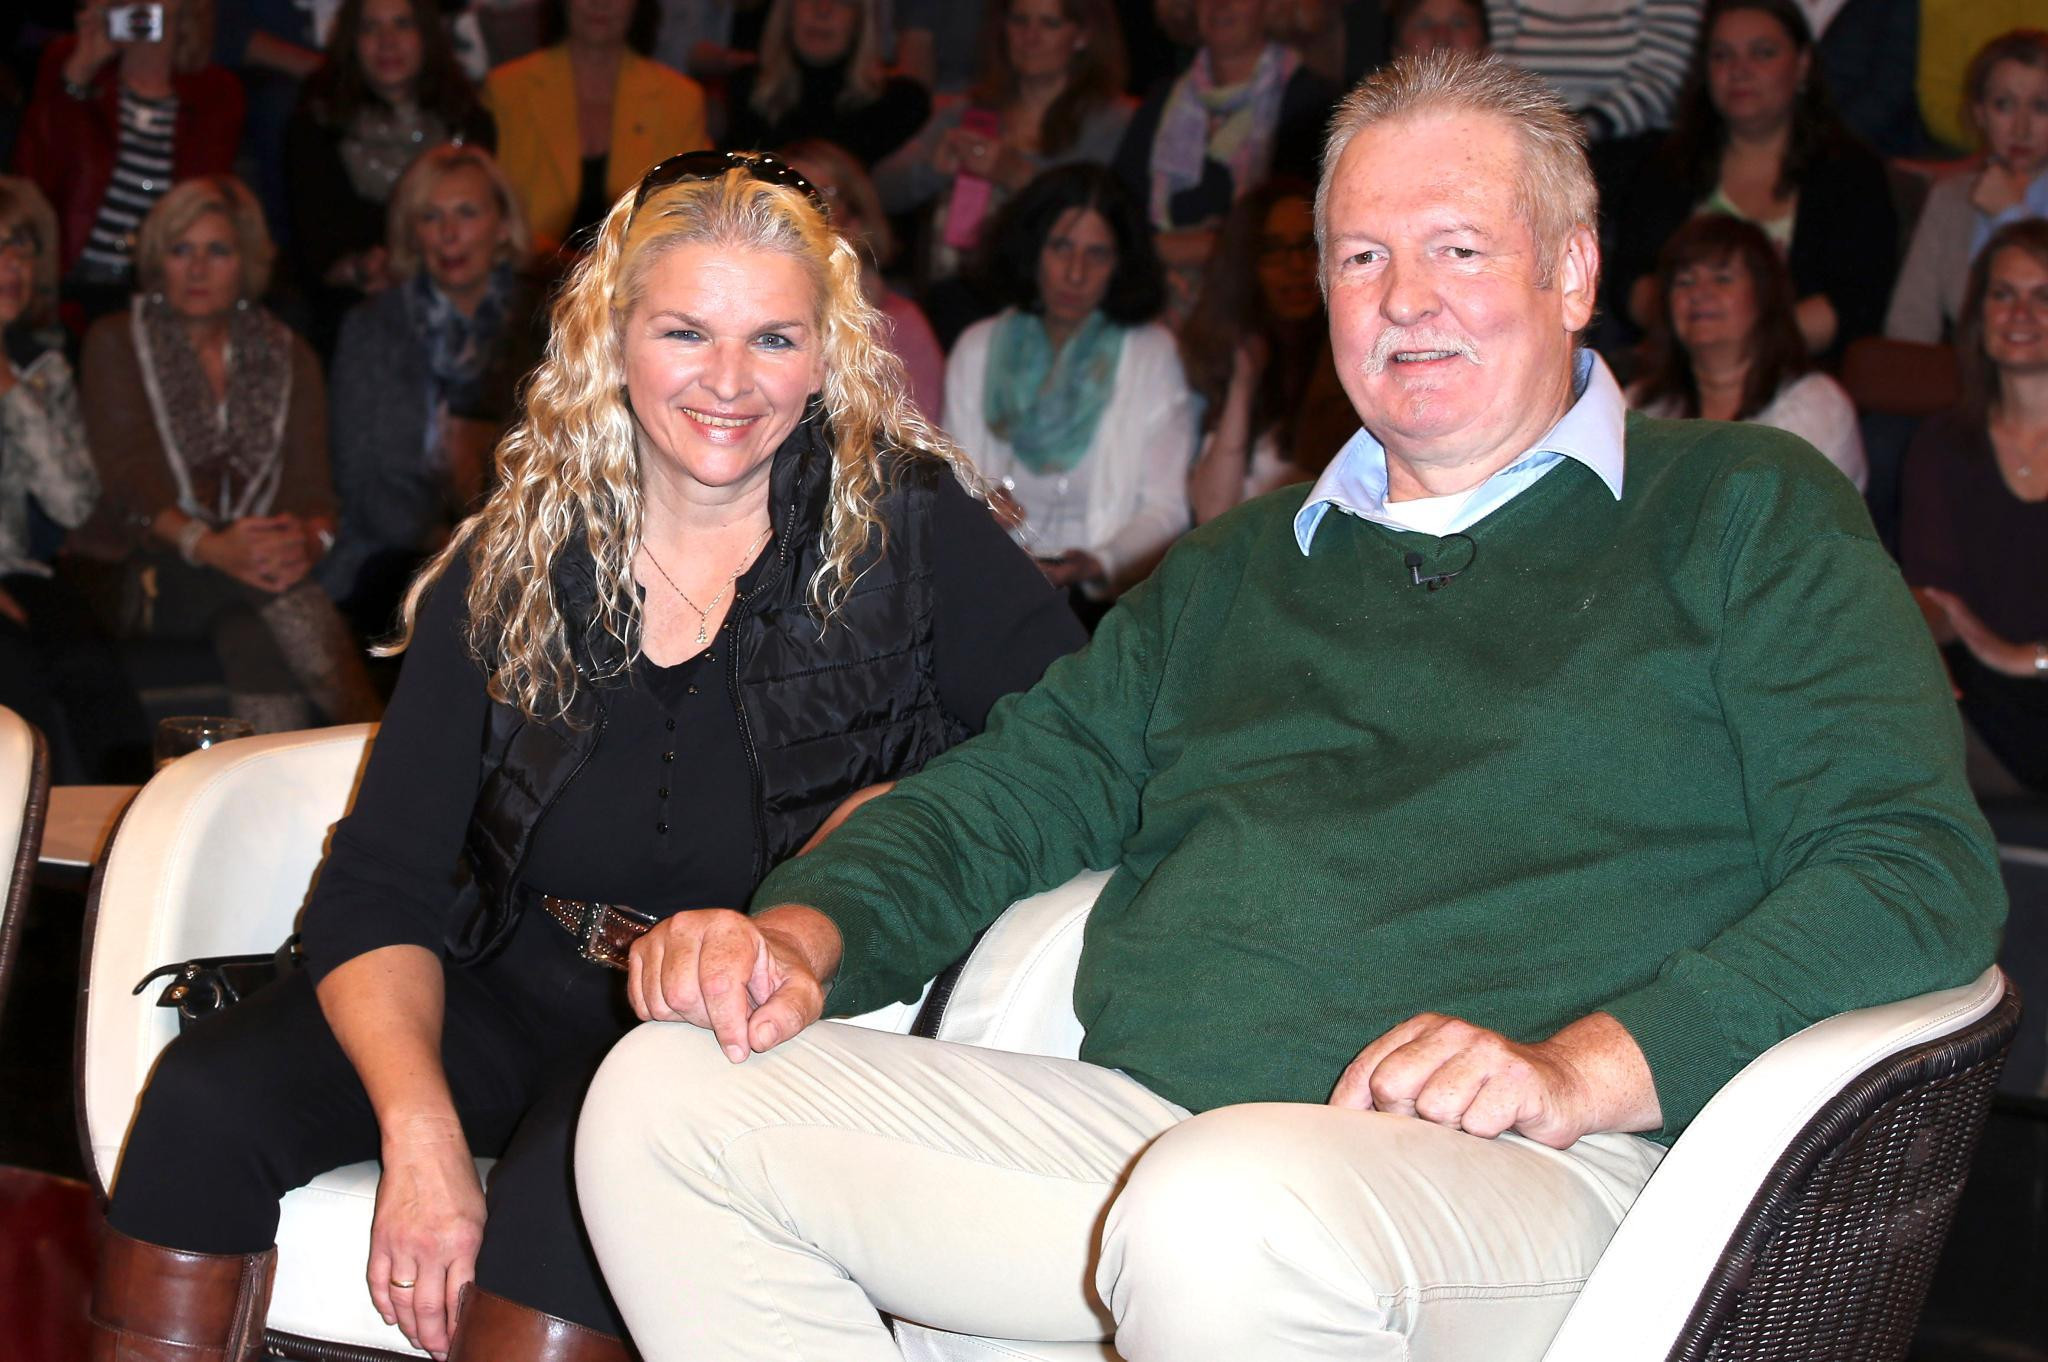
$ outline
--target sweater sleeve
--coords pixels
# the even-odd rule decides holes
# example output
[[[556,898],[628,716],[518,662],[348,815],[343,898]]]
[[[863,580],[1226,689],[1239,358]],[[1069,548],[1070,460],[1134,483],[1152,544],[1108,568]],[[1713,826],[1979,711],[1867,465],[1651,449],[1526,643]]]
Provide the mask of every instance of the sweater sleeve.
[[[1943,188],[1938,185],[1929,194],[1928,201],[1916,224],[1888,308],[1882,332],[1890,338],[1932,345],[1942,342],[1944,326],[1941,304],[1942,263],[1952,255],[1944,239],[1951,229]]]
[[[1954,494],[1952,471],[1957,460],[1966,456],[1959,446],[1964,421],[1958,413],[1947,413],[1923,422],[1912,440],[1903,463],[1899,540],[1900,564],[1906,581],[1911,587],[1931,586],[1967,595],[1967,582],[1960,536],[1970,532]]]
[[[1883,163],[1859,143],[1850,142],[1829,151],[1801,188],[1789,263],[1796,291],[1802,296],[1818,294],[1827,297],[1838,319],[1830,354],[1837,354],[1852,341],[1881,331],[1888,296],[1883,282],[1895,278],[1898,265],[1897,219]]]
[[[845,949],[828,1005],[834,1015],[856,1015],[895,999],[913,998],[926,980],[961,954],[977,932],[1018,898],[1064,882],[1084,869],[1110,867],[1136,823],[1150,767],[1147,733],[1159,683],[1163,641],[1177,612],[1175,574],[1163,569],[1106,615],[1087,649],[1054,662],[1036,688],[996,704],[986,733],[947,752],[889,794],[862,807],[825,844],[773,870],[752,899],[755,908],[799,902],[825,913],[839,928]]]
[[[292,335],[292,387],[284,432],[284,467],[275,507],[304,516],[334,515],[335,503],[328,451],[327,406],[325,386],[318,360],[304,341]]]
[[[969,103],[962,96],[941,96],[936,102],[933,114],[916,134],[875,166],[874,185],[885,209],[891,213],[907,213],[924,206],[947,188],[951,178],[940,174],[933,165],[934,153],[948,132],[957,127]]]
[[[1965,983],[1992,961],[2007,908],[1992,838],[1963,779],[1960,730],[1946,681],[1917,611],[1848,483],[1809,458],[1775,457],[1769,465],[1746,461],[1722,479],[1707,515],[1722,524],[1723,595],[1718,658],[1711,674],[1736,756],[1766,892],[1751,911],[1699,947],[1667,958],[1653,981],[1606,1004],[1639,1043],[1655,1079],[1667,1136],[1680,1130],[1742,1065],[1784,1036],[1832,1014]],[[1745,439],[1783,439],[1749,426]]]
[[[392,699],[378,733],[352,811],[336,826],[332,848],[304,913],[302,932],[306,961],[316,983],[348,959],[383,946],[407,944],[442,953],[447,917],[458,894],[464,835],[478,795],[481,750],[488,707],[484,675],[465,644],[468,565],[458,559],[426,599]]]

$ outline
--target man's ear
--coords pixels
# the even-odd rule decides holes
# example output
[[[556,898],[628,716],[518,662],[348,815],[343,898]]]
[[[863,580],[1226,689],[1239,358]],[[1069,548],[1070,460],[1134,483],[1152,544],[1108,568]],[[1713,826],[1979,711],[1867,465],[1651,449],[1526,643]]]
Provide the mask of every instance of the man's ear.
[[[1601,259],[1597,235],[1588,227],[1581,226],[1573,229],[1567,236],[1559,258],[1555,282],[1559,291],[1566,331],[1576,333],[1589,325],[1596,307]]]

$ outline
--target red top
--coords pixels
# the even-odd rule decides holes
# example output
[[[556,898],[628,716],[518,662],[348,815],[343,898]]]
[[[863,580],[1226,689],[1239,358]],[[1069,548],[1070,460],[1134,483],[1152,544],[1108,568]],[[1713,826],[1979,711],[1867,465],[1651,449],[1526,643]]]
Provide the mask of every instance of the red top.
[[[92,98],[75,100],[64,89],[62,71],[77,42],[68,34],[52,40],[43,52],[32,97],[25,112],[15,155],[16,171],[34,181],[50,200],[58,216],[61,239],[60,270],[68,275],[86,243],[114,169],[119,137],[118,58],[105,63],[90,82]],[[244,98],[238,78],[222,67],[210,65],[189,73],[174,73],[171,84],[178,103],[173,138],[173,180],[232,172],[244,116]]]

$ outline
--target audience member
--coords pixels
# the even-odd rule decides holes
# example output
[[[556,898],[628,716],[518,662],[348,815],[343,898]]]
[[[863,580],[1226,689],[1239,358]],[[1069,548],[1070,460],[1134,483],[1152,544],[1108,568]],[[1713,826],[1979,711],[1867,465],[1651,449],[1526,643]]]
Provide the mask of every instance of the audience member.
[[[872,180],[847,150],[832,143],[815,139],[797,142],[777,154],[811,181],[829,205],[832,225],[851,240],[861,256],[863,289],[868,302],[882,314],[887,324],[876,334],[904,365],[913,407],[930,423],[936,425],[944,412],[945,354],[917,301],[891,287],[882,273],[895,254],[894,236]]]
[[[1190,386],[1202,402],[1203,439],[1187,484],[1194,522],[1204,523],[1245,500],[1284,485],[1313,479],[1357,429],[1357,419],[1335,371],[1318,277],[1312,187],[1307,181],[1277,176],[1237,202],[1226,225],[1197,303],[1178,339]]]
[[[1681,227],[1661,253],[1657,276],[1660,307],[1650,329],[1644,375],[1630,388],[1631,403],[1654,417],[1754,422],[1801,435],[1863,491],[1869,475],[1857,415],[1849,396],[1833,378],[1814,370],[1796,319],[1792,285],[1785,266],[1769,238],[1753,223],[1715,213],[1696,218]]]
[[[1200,45],[1190,66],[1180,76],[1154,89],[1133,116],[1116,157],[1115,167],[1157,230],[1213,226],[1225,216],[1233,202],[1274,172],[1309,177],[1335,91],[1304,65],[1296,51],[1265,36],[1260,0],[1198,0],[1195,9]]]
[[[1983,154],[1980,164],[1940,179],[1931,189],[1909,245],[1885,323],[1886,336],[1933,345],[1947,340],[1958,316],[1971,261],[1997,226],[2023,218],[2048,216],[2048,31],[2032,29],[2008,32],[1987,43],[1973,58],[1966,81],[1970,124]]]
[[[280,1195],[332,1166],[381,1156],[384,1188],[369,1235],[367,1277],[374,1306],[420,1348],[462,1362],[626,1362],[620,1326],[581,1232],[570,1177],[570,1140],[584,1085],[631,1019],[622,972],[631,939],[676,910],[743,901],[767,870],[831,827],[842,802],[867,797],[980,728],[990,707],[1082,641],[1070,614],[957,479],[957,452],[908,409],[900,372],[876,341],[854,254],[782,166],[700,152],[663,162],[614,208],[556,304],[553,348],[503,449],[504,479],[407,597],[405,670],[351,815],[342,822],[305,914],[305,968],[171,1043],[143,1095],[125,1149],[92,1316],[98,1349],[161,1336],[187,1291],[215,1291],[222,1330],[268,1294]],[[497,1158],[486,1191],[471,1155]]]
[[[649,54],[667,66],[701,81],[721,81],[732,71],[753,62],[757,54],[734,45],[736,11],[748,0],[658,0],[659,20],[655,42]]]
[[[938,96],[958,94],[983,77],[978,65],[992,20],[991,6],[970,0],[894,0],[898,69]]]
[[[1614,377],[1575,340],[1596,305],[1595,197],[1573,117],[1533,78],[1502,63],[1443,53],[1368,84],[1340,110],[1321,193],[1333,347],[1365,428],[1313,490],[1266,496],[1193,533],[1105,619],[1092,645],[998,711],[987,733],[938,759],[761,884],[750,913],[680,913],[635,943],[632,998],[643,1025],[605,1060],[582,1111],[575,1160],[586,1229],[647,1362],[894,1362],[889,1314],[1002,1340],[1110,1341],[1128,1362],[1534,1361],[1666,1146],[1756,1054],[1825,1015],[1967,982],[1993,959],[2006,909],[1993,841],[1963,782],[1945,687],[1910,600],[1847,483],[1776,430],[1626,417]],[[1072,1060],[813,1022],[910,996],[1012,901],[1108,869],[1087,921],[1070,1001],[1086,1035]],[[1458,574],[1439,592],[1415,586],[1415,571]]]
[[[544,338],[543,289],[522,271],[530,255],[530,238],[508,179],[481,147],[443,144],[415,158],[390,197],[388,250],[395,285],[356,307],[343,324],[331,374],[330,448],[341,516],[336,542],[315,575],[365,636],[387,632],[406,583],[481,499],[492,479],[493,450],[516,412],[518,386],[540,358]]]
[[[1915,54],[1919,109],[1927,127],[1937,141],[1958,150],[1971,144],[1967,118],[1967,76],[1973,55],[1995,36],[2015,29],[2042,27],[2040,0],[1920,0],[1919,48]]]
[[[1160,265],[1136,203],[1107,169],[1084,163],[1047,170],[1011,201],[993,228],[988,247],[994,286],[1008,307],[967,329],[948,359],[945,426],[994,490],[993,503],[1014,537],[1037,557],[1049,581],[1111,596],[1143,578],[1187,525],[1186,476],[1195,441],[1194,407],[1171,333],[1155,322],[1164,301]]]
[[[1491,40],[1484,0],[1394,0],[1387,13],[1389,51],[1393,57],[1418,56],[1442,46],[1475,53],[1487,49]]]
[[[178,179],[231,172],[241,134],[244,104],[239,84],[229,72],[210,63],[211,7],[202,0],[166,0],[160,33],[112,34],[107,0],[92,0],[78,11],[77,34],[58,37],[45,48],[15,151],[16,167],[44,191],[60,216],[60,271],[67,290],[91,318],[125,305],[133,275],[134,239],[146,214]]]
[[[1664,243],[1686,219],[1700,212],[1719,212],[1754,222],[1786,253],[1796,294],[1798,327],[1812,353],[1833,356],[1849,342],[1878,330],[1898,254],[1894,205],[1882,162],[1841,126],[1815,64],[1805,17],[1792,0],[1714,0],[1679,121],[1660,156],[1645,165],[1619,221],[1620,258],[1614,267],[1614,294],[1639,326],[1656,314],[1654,264]]]
[[[575,244],[570,238],[600,222],[617,198],[634,186],[647,167],[667,155],[706,145],[705,100],[698,83],[642,55],[628,41],[644,46],[651,38],[654,0],[559,0],[563,39],[492,71],[485,84],[485,102],[498,120],[498,161],[517,190],[536,248],[544,252]]]
[[[975,88],[965,95],[940,95],[931,118],[917,136],[875,167],[875,183],[885,209],[899,215],[930,208],[928,243],[919,274],[929,283],[952,280],[1003,202],[1048,166],[1078,162],[1109,163],[1131,117],[1132,103],[1122,94],[1125,72],[1121,34],[1108,0],[986,0],[984,69]],[[947,311],[959,311],[940,295],[931,299]],[[947,329],[955,336],[972,316]]]
[[[875,165],[910,139],[930,114],[930,94],[913,80],[886,72],[881,49],[887,35],[878,0],[773,0],[762,35],[759,62],[735,73],[728,84],[725,146],[759,150],[811,137],[844,146],[866,165]]]
[[[0,702],[39,726],[49,741],[53,778],[60,783],[122,782],[145,773],[119,763],[144,749],[144,723],[117,659],[69,584],[53,575],[50,563],[60,530],[83,523],[99,493],[98,477],[88,451],[78,395],[56,318],[58,237],[53,210],[30,180],[0,176],[0,470]]]
[[[267,733],[308,726],[309,702],[334,723],[374,718],[378,708],[361,660],[333,603],[308,576],[334,534],[321,373],[310,348],[257,303],[269,281],[273,248],[252,192],[231,177],[211,177],[181,183],[151,210],[136,245],[140,288],[128,313],[105,316],[86,337],[82,368],[87,433],[101,472],[103,493],[91,517],[70,539],[74,552],[106,566],[95,575],[106,627],[118,637],[210,641],[225,678],[233,711]]]
[[[492,148],[496,129],[458,65],[436,0],[344,0],[336,17],[325,67],[308,83],[287,132],[286,174],[294,226],[291,245],[301,288],[313,303],[315,348],[327,353],[345,309],[392,282],[385,254],[387,206],[398,179],[422,150],[452,140]]]
[[[1924,158],[1945,155],[1945,150],[1932,137],[1920,115],[1917,87],[1923,0],[1800,0],[1815,36],[1821,69],[1844,123],[1861,139],[1887,158]]]
[[[2041,586],[2048,578],[2048,221],[2031,220],[2000,227],[1971,267],[1956,340],[1965,375],[1964,405],[1923,424],[1907,455],[1900,541],[1902,567],[1947,658],[1973,744],[1973,779],[1984,794],[2048,793],[2048,594]]]
[[[1670,126],[1701,24],[1701,0],[1485,0],[1492,48],[1510,60],[1541,75],[1584,120],[1591,141],[1632,136]]]

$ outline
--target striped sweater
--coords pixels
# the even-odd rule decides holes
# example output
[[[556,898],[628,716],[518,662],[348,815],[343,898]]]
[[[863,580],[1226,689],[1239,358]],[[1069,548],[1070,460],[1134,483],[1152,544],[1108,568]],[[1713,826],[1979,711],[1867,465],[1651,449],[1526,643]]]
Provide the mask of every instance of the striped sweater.
[[[1494,51],[1546,78],[1573,108],[1590,118],[1598,135],[1626,136],[1668,126],[1693,53],[1701,18],[1702,0],[1485,0]]]

